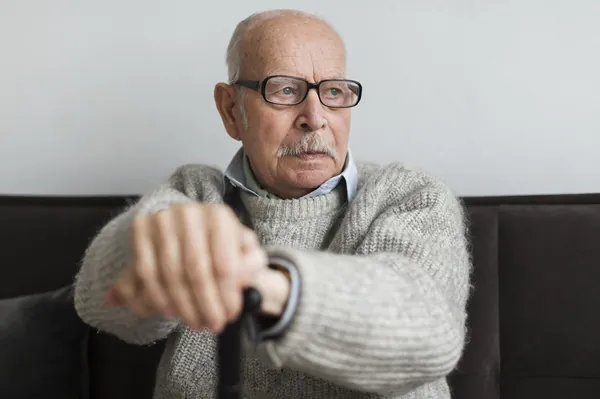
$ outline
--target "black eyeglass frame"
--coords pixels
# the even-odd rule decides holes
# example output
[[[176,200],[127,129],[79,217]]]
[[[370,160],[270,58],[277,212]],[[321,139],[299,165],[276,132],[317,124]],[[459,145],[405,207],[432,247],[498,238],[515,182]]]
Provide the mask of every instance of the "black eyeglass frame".
[[[362,95],[362,85],[358,81],[347,79],[328,79],[315,83],[308,82],[307,80],[298,77],[285,75],[273,75],[267,77],[261,81],[262,80],[236,80],[230,83],[232,84],[236,84],[250,89],[259,92],[265,101],[268,103],[276,105],[291,106],[297,105],[303,102],[311,89],[315,89],[320,102],[327,107],[337,109],[355,107],[360,102]],[[273,102],[268,100],[265,92],[268,80],[273,78],[289,78],[299,80],[305,82],[307,85],[307,89],[303,98],[297,102],[290,104],[284,104]],[[353,105],[347,106],[331,106],[324,103],[321,98],[320,91],[320,85],[329,82],[347,82],[356,84],[358,88],[357,99]]]

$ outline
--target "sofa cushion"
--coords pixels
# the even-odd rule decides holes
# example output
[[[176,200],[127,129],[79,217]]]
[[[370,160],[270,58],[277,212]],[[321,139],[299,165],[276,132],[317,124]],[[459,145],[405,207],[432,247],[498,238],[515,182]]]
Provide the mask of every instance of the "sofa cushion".
[[[0,394],[3,398],[20,399],[40,398],[49,399],[88,399],[87,389],[88,383],[86,349],[89,328],[78,318],[74,308],[72,286],[67,286],[55,291],[0,300],[0,347],[2,351],[0,358]]]
[[[499,274],[500,302],[500,330],[502,353],[502,396],[514,399],[531,398],[533,392],[547,399],[574,397],[580,399],[597,398],[600,391],[600,313],[598,309],[600,294],[597,287],[600,280],[600,205],[577,205],[515,206],[501,210],[499,239],[502,244],[499,255],[501,268]]]

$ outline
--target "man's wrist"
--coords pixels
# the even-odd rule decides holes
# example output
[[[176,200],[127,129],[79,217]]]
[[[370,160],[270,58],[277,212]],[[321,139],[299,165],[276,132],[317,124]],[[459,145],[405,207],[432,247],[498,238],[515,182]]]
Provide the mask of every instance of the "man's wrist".
[[[289,273],[284,270],[273,268],[269,268],[259,275],[255,286],[262,295],[262,300],[260,312],[260,316],[277,318],[281,317],[285,309],[290,294],[291,284]]]
[[[275,311],[263,312],[259,315],[258,320],[260,327],[257,332],[258,334],[257,338],[258,342],[276,339],[284,335],[292,322],[297,309],[300,297],[301,285],[301,281],[298,269],[290,260],[280,257],[269,257],[269,267],[278,280],[282,278],[287,280],[287,286],[285,290],[285,295],[271,295],[278,298]],[[269,308],[274,305],[267,304],[264,308]]]

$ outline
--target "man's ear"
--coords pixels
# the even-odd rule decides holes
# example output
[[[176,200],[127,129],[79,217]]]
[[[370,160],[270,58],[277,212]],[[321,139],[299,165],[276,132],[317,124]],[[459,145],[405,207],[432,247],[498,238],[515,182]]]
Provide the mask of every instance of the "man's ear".
[[[234,139],[239,141],[241,139],[236,122],[235,109],[237,105],[237,95],[234,87],[224,83],[218,83],[214,89],[214,97],[216,106],[221,117],[225,128],[230,136]]]

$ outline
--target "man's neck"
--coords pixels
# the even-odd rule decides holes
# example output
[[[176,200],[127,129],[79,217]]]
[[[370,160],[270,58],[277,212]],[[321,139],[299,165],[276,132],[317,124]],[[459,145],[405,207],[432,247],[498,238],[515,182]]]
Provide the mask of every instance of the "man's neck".
[[[249,158],[245,153],[243,159],[243,170],[246,181],[246,186],[258,195],[262,197],[274,199],[281,199],[281,197],[272,193],[264,188],[263,187],[258,180],[252,169]]]

